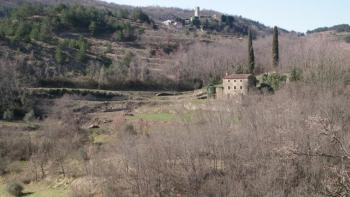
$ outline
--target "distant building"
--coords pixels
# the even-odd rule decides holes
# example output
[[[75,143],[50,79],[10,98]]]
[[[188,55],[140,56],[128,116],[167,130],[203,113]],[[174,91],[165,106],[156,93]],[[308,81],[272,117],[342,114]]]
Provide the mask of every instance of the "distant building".
[[[253,76],[249,74],[233,74],[231,75],[227,75],[223,78],[223,82],[222,86],[217,86],[216,89],[216,98],[220,98],[218,99],[224,98],[237,97],[235,96],[245,95],[248,93],[250,76]]]
[[[173,24],[175,22],[171,20],[167,20],[162,22],[164,25],[169,26]]]
[[[175,21],[171,20],[168,20],[161,22],[164,23],[162,24],[168,27],[173,27],[179,29],[183,28],[183,24],[180,22]]]
[[[218,21],[219,19],[219,18],[215,13],[212,17],[213,19]]]

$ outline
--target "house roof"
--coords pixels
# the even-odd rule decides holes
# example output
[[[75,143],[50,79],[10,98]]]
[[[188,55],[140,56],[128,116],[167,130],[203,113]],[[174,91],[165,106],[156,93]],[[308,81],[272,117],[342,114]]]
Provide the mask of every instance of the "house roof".
[[[228,75],[223,78],[225,79],[248,79],[248,77],[252,74],[230,74],[232,75]]]

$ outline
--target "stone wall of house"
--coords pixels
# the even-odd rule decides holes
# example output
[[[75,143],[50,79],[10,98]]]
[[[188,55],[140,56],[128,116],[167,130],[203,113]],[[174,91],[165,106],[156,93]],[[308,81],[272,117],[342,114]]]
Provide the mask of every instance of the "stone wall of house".
[[[223,99],[224,97],[224,88],[222,87],[216,87],[216,99]]]
[[[228,96],[245,95],[248,93],[248,79],[223,79],[223,85],[224,89],[223,90],[223,94]]]

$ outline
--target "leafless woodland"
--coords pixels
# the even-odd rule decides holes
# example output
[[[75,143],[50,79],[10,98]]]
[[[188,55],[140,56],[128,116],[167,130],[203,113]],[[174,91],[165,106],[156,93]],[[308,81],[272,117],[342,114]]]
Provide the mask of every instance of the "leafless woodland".
[[[155,128],[147,135],[124,135],[114,144],[93,156],[89,164],[89,176],[95,178],[93,183],[100,186],[105,196],[112,196],[116,193],[124,195],[159,196],[340,196],[349,194],[350,185],[349,172],[350,140],[349,136],[350,122],[350,103],[348,46],[337,41],[320,38],[283,38],[281,42],[282,61],[280,71],[285,72],[296,66],[304,70],[303,81],[290,83],[273,95],[248,95],[241,106],[229,101],[212,101],[209,105],[219,105],[230,110],[213,112],[202,111],[197,123],[175,125]],[[202,46],[198,44],[186,54],[182,55],[183,60],[191,64],[189,73],[201,75],[206,71],[223,72],[233,65],[243,64],[245,56],[240,43],[232,45]],[[266,38],[256,41],[258,64],[263,65],[270,65],[269,53],[265,48],[270,48]],[[212,65],[225,65],[223,67]],[[271,69],[267,66],[265,71]]]
[[[49,176],[58,175],[75,178],[72,184],[73,196],[151,196],[346,196],[350,194],[350,66],[349,45],[329,38],[283,36],[280,41],[281,45],[281,64],[278,72],[288,72],[295,67],[303,69],[302,81],[289,83],[272,95],[249,94],[241,105],[228,101],[209,101],[207,105],[222,106],[228,110],[202,111],[195,122],[152,126],[146,125],[148,132],[143,132],[141,127],[125,129],[125,120],[115,121],[115,129],[119,134],[111,143],[98,147],[90,143],[87,136],[80,128],[83,116],[70,111],[69,102],[63,98],[57,102],[46,120],[50,126],[30,137],[27,133],[19,134],[1,131],[0,144],[8,158],[24,155],[31,163],[30,170],[27,174],[28,179],[39,180]],[[226,72],[234,72],[238,66],[244,66],[246,59],[246,45],[244,41],[234,40],[229,42],[221,41],[210,44],[198,43],[176,53],[178,64],[169,66],[169,70],[183,77],[190,76],[207,79],[212,75],[222,75]],[[271,38],[267,37],[254,41],[258,66],[261,72],[271,71]],[[6,70],[5,66],[0,68]]]

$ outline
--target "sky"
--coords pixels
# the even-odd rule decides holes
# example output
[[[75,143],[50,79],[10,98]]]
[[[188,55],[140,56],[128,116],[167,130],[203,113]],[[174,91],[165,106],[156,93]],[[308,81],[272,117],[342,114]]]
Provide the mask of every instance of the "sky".
[[[275,25],[288,30],[294,30],[300,32],[305,32],[320,27],[337,25],[338,24],[350,24],[350,14],[349,10],[350,6],[350,0],[104,0],[104,1],[127,5],[140,6],[151,6],[172,7],[176,7],[188,9],[192,9],[198,5],[201,9],[210,9],[222,12],[226,14],[241,16],[258,21],[269,26],[275,26]]]

